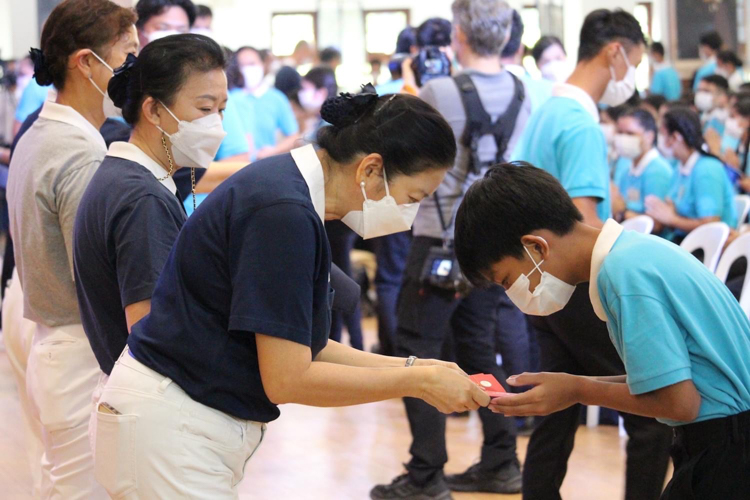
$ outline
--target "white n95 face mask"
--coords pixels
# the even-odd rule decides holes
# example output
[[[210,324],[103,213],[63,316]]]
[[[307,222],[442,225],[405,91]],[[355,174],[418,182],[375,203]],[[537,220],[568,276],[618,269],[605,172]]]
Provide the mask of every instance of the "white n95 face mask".
[[[728,118],[725,123],[725,135],[735,138],[741,138],[746,130],[740,125],[738,118]]]
[[[398,205],[395,200],[390,194],[385,169],[383,169],[383,177],[386,193],[383,199],[378,201],[367,199],[364,180],[360,185],[364,198],[363,211],[351,211],[342,218],[342,222],[363,238],[368,239],[387,235],[410,230],[419,208],[419,203]]]
[[[553,60],[543,65],[540,69],[541,74],[544,79],[550,81],[557,83],[561,82],[565,82],[572,72],[570,67],[567,61],[559,60]]]
[[[258,65],[249,65],[241,68],[241,72],[245,83],[244,88],[247,90],[252,90],[259,86],[263,80],[264,75],[264,71],[262,66]]]
[[[713,102],[715,98],[711,92],[701,90],[701,91],[696,92],[694,100],[695,105],[698,110],[702,112],[707,112],[711,110],[714,106]]]
[[[525,314],[536,316],[547,316],[562,310],[569,301],[575,290],[575,286],[571,285],[540,269],[543,260],[537,264],[526,246],[524,248],[535,267],[528,275],[521,274],[511,287],[506,292],[509,299]],[[530,282],[528,277],[536,271],[539,271],[542,278],[532,294],[530,290]]]
[[[91,76],[89,80],[98,92],[103,96],[103,100],[102,104],[103,112],[106,118],[117,118],[122,117],[122,110],[116,107],[114,103],[108,94],[108,91],[102,91]],[[92,55],[103,65],[114,75],[114,70],[98,55],[92,51]]]
[[[190,122],[178,119],[165,105],[161,103],[167,111],[178,123],[178,131],[171,135],[167,133],[160,127],[157,128],[170,139],[175,164],[181,167],[202,168],[207,168],[214,159],[226,134],[223,129],[221,117],[217,112]]]
[[[640,156],[642,152],[641,140],[638,136],[626,134],[616,134],[614,141],[615,150],[620,157],[634,159]]]
[[[624,103],[633,96],[636,88],[636,68],[630,62],[624,49],[620,45],[620,50],[627,65],[627,72],[622,80],[617,81],[614,67],[610,65],[611,78],[603,95],[599,102],[609,106],[618,106]]]

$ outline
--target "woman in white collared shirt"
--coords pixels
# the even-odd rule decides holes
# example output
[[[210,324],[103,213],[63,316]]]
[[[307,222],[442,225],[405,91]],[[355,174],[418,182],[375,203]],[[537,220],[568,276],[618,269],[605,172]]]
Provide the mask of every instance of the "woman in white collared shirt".
[[[72,247],[73,223],[80,198],[88,182],[106,154],[106,147],[99,130],[111,108],[104,92],[115,68],[123,63],[128,53],[136,53],[138,46],[134,12],[106,0],[65,0],[54,9],[45,23],[41,38],[41,50],[32,49],[36,80],[41,85],[53,84],[57,91],[55,101],[45,102],[38,119],[19,141],[11,163],[7,190],[11,230],[18,273],[6,297],[10,301],[23,302],[23,313],[34,325],[12,317],[5,318],[4,332],[27,423],[42,439],[44,457],[31,458],[37,498],[93,499],[106,498],[106,493],[96,484],[88,435],[88,426],[92,396],[101,377],[101,372],[82,327],[73,280]],[[29,442],[28,449],[33,450],[37,444]]]
[[[719,221],[724,222],[732,228],[736,227],[737,217],[734,201],[734,193],[725,168],[721,161],[704,151],[700,119],[694,111],[686,108],[672,110],[665,115],[660,126],[659,135],[659,148],[662,154],[679,160],[678,169],[675,173],[666,203],[653,196],[646,198],[646,211],[657,223],[657,232],[662,228],[668,230],[662,235],[678,243],[691,231],[704,224]]]

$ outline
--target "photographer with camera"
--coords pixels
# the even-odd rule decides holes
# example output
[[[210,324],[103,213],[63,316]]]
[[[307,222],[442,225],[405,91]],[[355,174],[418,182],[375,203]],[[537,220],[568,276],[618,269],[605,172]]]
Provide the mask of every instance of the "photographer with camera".
[[[453,249],[454,216],[466,190],[483,175],[489,165],[502,161],[509,156],[530,114],[530,106],[522,83],[500,65],[500,54],[509,37],[513,10],[502,0],[456,0],[453,4],[453,49],[464,70],[453,77],[433,78],[425,81],[419,96],[435,107],[450,123],[457,141],[458,153],[456,161],[433,197],[423,200],[414,224],[414,234],[398,304],[397,352],[424,357],[439,357],[445,339],[452,331],[458,364],[468,373],[488,373],[504,380],[495,358],[494,335],[501,292],[499,288],[469,289],[460,273]],[[449,499],[451,490],[517,494],[522,489],[513,421],[479,409],[484,435],[480,462],[462,474],[445,477],[443,471],[447,458],[445,438],[445,417],[416,399],[406,398],[405,403],[413,438],[406,474],[397,478],[389,485],[376,486],[371,492],[372,499]]]

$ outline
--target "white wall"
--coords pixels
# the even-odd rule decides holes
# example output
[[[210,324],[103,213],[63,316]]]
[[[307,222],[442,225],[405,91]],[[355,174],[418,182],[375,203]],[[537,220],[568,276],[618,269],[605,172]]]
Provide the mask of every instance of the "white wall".
[[[0,56],[4,59],[19,58],[28,53],[30,47],[36,47],[39,43],[39,35],[36,2],[27,0],[0,0]]]

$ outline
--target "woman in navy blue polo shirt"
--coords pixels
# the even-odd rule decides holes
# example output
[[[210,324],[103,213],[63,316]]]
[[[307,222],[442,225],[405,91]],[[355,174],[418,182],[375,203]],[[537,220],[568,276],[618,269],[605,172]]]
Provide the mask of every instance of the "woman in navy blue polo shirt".
[[[279,417],[278,404],[293,403],[325,407],[352,405],[403,397],[421,398],[445,413],[474,409],[489,402],[489,398],[454,365],[432,360],[399,359],[361,352],[327,339],[330,327],[330,252],[323,221],[339,219],[367,239],[409,229],[420,201],[434,192],[455,160],[455,141],[449,125],[432,107],[417,98],[403,95],[378,97],[370,86],[357,96],[345,95],[326,101],[322,114],[331,125],[320,130],[317,150],[309,146],[247,166],[220,186],[186,222],[175,243],[152,296],[150,314],[133,326],[127,348],[115,365],[97,409],[96,465],[99,479],[114,499],[135,493],[142,498],[236,498],[244,466],[260,444],[267,423]]]
[[[108,375],[126,344],[130,328],[149,312],[151,295],[174,242],[186,218],[172,175],[183,166],[188,170],[209,166],[224,137],[221,119],[227,100],[224,53],[218,44],[208,37],[192,34],[180,34],[156,40],[145,47],[138,58],[132,55],[109,82],[109,94],[133,130],[129,142],[112,142],[103,162],[92,178],[81,200],[76,217],[73,248],[76,289],[83,326],[102,371]]]

